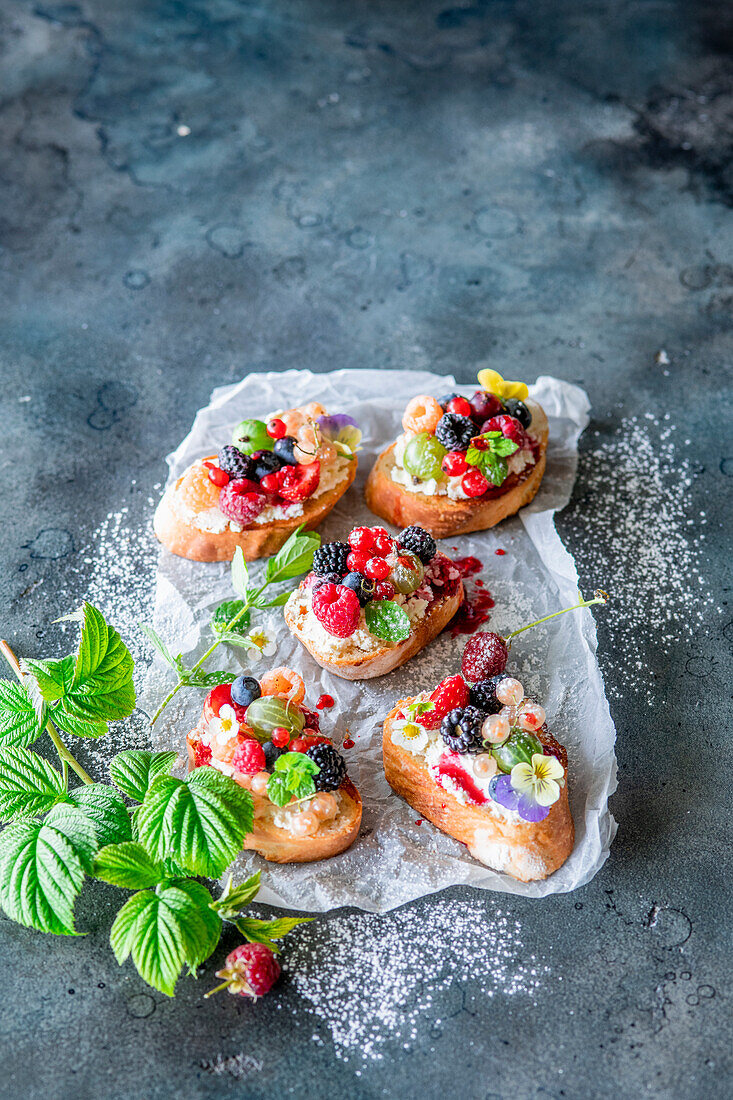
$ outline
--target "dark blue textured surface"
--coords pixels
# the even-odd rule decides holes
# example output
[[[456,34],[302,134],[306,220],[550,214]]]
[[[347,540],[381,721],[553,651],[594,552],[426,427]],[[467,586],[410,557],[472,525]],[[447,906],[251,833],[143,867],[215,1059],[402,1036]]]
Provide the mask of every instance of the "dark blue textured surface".
[[[46,624],[84,595],[89,568],[80,552],[107,513],[125,505],[133,522],[149,523],[152,486],[163,478],[162,456],[177,443],[213,387],[253,369],[390,365],[453,371],[466,382],[485,358],[512,378],[550,373],[582,383],[590,393],[598,436],[584,439],[585,451],[613,437],[624,414],[666,413],[698,442],[689,514],[709,513],[709,578],[724,614],[711,609],[699,634],[704,660],[690,644],[662,657],[649,639],[649,677],[665,686],[652,709],[624,690],[624,659],[599,623],[601,664],[614,691],[622,785],[612,804],[621,826],[609,862],[594,882],[571,897],[501,903],[522,922],[528,950],[551,955],[553,977],[533,1008],[501,994],[468,1010],[440,994],[413,1043],[361,1071],[336,1060],[326,1031],[319,1046],[291,985],[253,1009],[202,1001],[203,983],[183,982],[175,1002],[149,996],[133,971],[117,969],[106,942],[116,891],[79,906],[85,941],[48,939],[1,921],[3,1031],[0,1094],[9,1097],[336,1096],[637,1097],[714,1097],[730,1089],[730,895],[722,804],[730,783],[724,742],[731,632],[722,520],[733,462],[721,419],[732,297],[730,15],[720,3],[478,3],[446,8],[437,3],[159,2],[6,3],[0,8],[0,244],[3,489],[0,507],[2,633],[29,655],[56,647],[59,633]],[[591,520],[585,462],[573,502],[559,523],[572,549]],[[201,1062],[241,1051],[263,1062],[262,1070],[240,1079],[207,1073]],[[673,363],[662,384],[652,356],[664,346]],[[579,558],[583,585],[599,583]],[[488,915],[497,899],[481,894]]]

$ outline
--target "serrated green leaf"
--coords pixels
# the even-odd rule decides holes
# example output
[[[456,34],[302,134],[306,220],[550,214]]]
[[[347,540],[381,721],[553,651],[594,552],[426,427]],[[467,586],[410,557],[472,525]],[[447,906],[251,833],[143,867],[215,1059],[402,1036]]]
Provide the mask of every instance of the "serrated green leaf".
[[[26,747],[34,742],[43,731],[45,724],[45,702],[39,716],[25,684],[4,680],[0,684],[0,747]]]
[[[210,907],[226,919],[236,916],[254,900],[260,888],[261,871],[257,871],[243,883],[234,887],[231,874],[226,886],[218,898],[210,902]]]
[[[183,781],[170,776],[159,779],[150,787],[138,812],[136,825],[140,839],[153,858],[161,859],[169,855],[190,873],[216,877],[222,873],[240,849],[245,835],[251,831],[253,822],[253,803],[249,793],[228,777],[211,768],[198,768]]]
[[[151,627],[143,623],[138,623],[139,627],[165,662],[174,667],[175,667],[175,662],[169,650],[158,633]]]
[[[233,589],[242,597],[246,599],[247,590],[249,583],[249,576],[247,564],[244,558],[241,547],[237,547],[234,554],[231,567],[231,580]]]
[[[65,801],[58,803],[50,810],[45,819],[44,824],[52,827],[65,836],[74,847],[80,859],[85,872],[90,873],[94,855],[99,847],[96,830],[94,824],[82,809],[76,807],[70,803]]]
[[[68,798],[71,804],[83,811],[90,821],[95,831],[98,848],[131,839],[131,825],[127,807],[121,795],[113,788],[105,784],[91,784],[76,788],[68,793]]]
[[[21,667],[30,671],[35,679],[43,699],[47,702],[54,702],[61,698],[70,686],[74,676],[74,657],[68,656],[61,659],[38,660],[26,659],[22,662]]]
[[[18,815],[31,816],[48,811],[55,803],[63,798],[65,786],[63,776],[42,757],[26,748],[5,748],[0,751],[0,818],[8,819]]]
[[[61,827],[34,820],[19,820],[8,826],[0,836],[0,904],[8,917],[24,926],[55,934],[75,935],[73,910],[76,899],[83,885],[85,856],[65,834]]]
[[[491,449],[496,454],[503,457],[513,455],[518,449],[518,444],[514,441],[506,437],[502,437],[494,442]]]
[[[268,560],[265,571],[265,580],[269,583],[295,578],[311,569],[315,551],[320,547],[321,543],[320,535],[315,532],[305,532],[299,527],[288,539],[277,554]]]
[[[156,753],[146,750],[125,750],[112,758],[109,765],[110,775],[113,782],[122,792],[137,801],[142,802],[147,791],[156,778],[169,772],[179,755],[173,751]]]
[[[409,637],[411,627],[409,617],[402,607],[393,601],[389,600],[372,600],[365,606],[365,616],[367,628],[372,634],[381,639],[393,643],[402,641]]]
[[[129,651],[114,628],[106,622],[102,614],[89,603],[84,603],[84,623],[70,692],[78,705],[86,708],[91,717],[106,721],[124,718],[131,713],[135,705],[135,693],[132,681],[134,663]]]
[[[208,889],[201,884],[190,879],[176,880],[173,885],[186,894],[197,908],[206,936],[193,939],[193,949],[187,949],[186,961],[193,972],[210,956],[215,949],[220,939],[222,928],[222,918],[211,907],[211,895]]]
[[[262,920],[255,918],[242,917],[233,922],[237,929],[249,942],[263,944],[271,948],[275,953],[279,953],[280,948],[276,941],[282,938],[299,925],[311,922],[315,918],[305,917],[297,917],[277,918],[270,920]]]
[[[212,614],[211,626],[215,633],[220,634],[225,633],[228,625],[245,607],[242,599],[221,602]],[[241,635],[246,634],[250,625],[250,615],[248,611],[232,626],[232,631]]]
[[[163,881],[167,876],[162,865],[151,859],[141,844],[131,841],[106,845],[99,850],[93,863],[93,876],[103,881],[123,888],[139,890],[152,887]]]
[[[51,710],[51,716],[55,724],[63,731],[77,737],[96,739],[105,735],[108,729],[107,722],[92,718],[83,707],[79,707],[73,697],[66,696]]]

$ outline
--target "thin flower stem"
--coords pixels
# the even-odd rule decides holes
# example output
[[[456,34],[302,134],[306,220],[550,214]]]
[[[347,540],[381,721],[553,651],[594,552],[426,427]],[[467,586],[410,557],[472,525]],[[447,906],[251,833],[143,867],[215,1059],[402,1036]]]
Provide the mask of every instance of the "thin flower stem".
[[[48,734],[55,747],[62,765],[65,781],[67,777],[66,767],[70,767],[85,784],[89,785],[95,782],[89,774],[76,760],[63,741],[52,722],[49,718],[45,727]],[[20,682],[23,683],[24,679],[22,671],[15,655],[6,641],[2,640],[0,644],[0,651]]]
[[[562,615],[570,611],[584,608],[599,604],[605,604],[609,597],[602,590],[597,590],[593,599],[585,601],[582,597],[577,604],[553,613],[520,628],[507,635],[505,640],[508,642],[521,633],[549,620]]]

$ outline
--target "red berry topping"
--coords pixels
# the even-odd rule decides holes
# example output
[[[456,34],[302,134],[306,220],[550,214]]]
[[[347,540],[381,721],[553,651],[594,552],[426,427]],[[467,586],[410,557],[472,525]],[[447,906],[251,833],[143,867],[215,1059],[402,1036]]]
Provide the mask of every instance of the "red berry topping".
[[[417,721],[427,729],[437,729],[445,716],[453,709],[462,708],[469,703],[469,689],[461,675],[455,675],[444,680],[434,689],[429,698],[434,705],[434,709],[419,716]]]
[[[331,695],[323,693],[319,698],[317,702],[317,709],[330,709],[335,705],[335,701]]]
[[[451,451],[446,454],[442,461],[442,468],[444,472],[450,476],[459,476],[467,471],[468,466],[464,452],[456,451]]]
[[[334,636],[345,638],[351,636],[358,627],[361,609],[359,600],[354,590],[346,586],[327,583],[317,588],[313,593],[312,606],[314,614],[326,631]]]
[[[464,492],[470,497],[477,497],[482,495],[489,487],[489,483],[480,470],[476,467],[471,467],[462,477],[461,485]]]
[[[500,431],[505,437],[514,441],[521,448],[527,445],[527,437],[524,429],[519,420],[511,416],[505,415],[493,416],[482,425],[482,434],[491,431]]]
[[[231,762],[232,767],[243,774],[253,775],[266,768],[266,760],[264,750],[258,741],[252,738],[247,738],[238,745]]]
[[[208,476],[210,481],[215,485],[221,488],[228,484],[231,476],[223,469],[210,463],[203,464],[208,467]]]
[[[300,737],[293,740],[289,746],[289,751],[295,752],[304,753],[308,746],[308,741],[305,739]]]
[[[368,560],[365,565],[363,571],[367,577],[376,581],[384,581],[390,575],[390,566],[384,558],[378,557],[373,557]]]
[[[347,570],[355,572],[365,573],[367,562],[370,560],[368,552],[364,550],[352,550],[347,556],[346,560]]]
[[[379,599],[391,599],[395,596],[396,592],[394,585],[387,581],[379,581],[375,587],[375,594],[374,598]]]
[[[281,748],[287,745],[290,739],[290,731],[283,727],[274,727],[271,734],[271,740],[276,747]]]
[[[373,553],[378,556],[384,557],[394,549],[394,542],[388,535],[380,533],[375,537],[373,545]]]
[[[291,502],[300,502],[311,496],[318,486],[320,479],[320,462],[317,460],[305,465],[288,465],[279,472],[280,480],[278,491],[282,497]]]
[[[482,390],[477,390],[474,394],[470,401],[472,411],[471,416],[479,422],[498,415],[502,411],[503,407],[499,398],[495,395]]]
[[[284,422],[278,418],[273,418],[267,423],[266,430],[268,435],[275,440],[279,439],[286,435],[287,428]]]
[[[195,768],[196,767],[204,766],[210,764],[212,757],[212,753],[211,748],[199,741],[193,743],[194,761]]]
[[[204,719],[207,723],[214,717],[218,717],[221,707],[225,705],[232,705],[231,692],[231,685],[228,683],[219,685],[211,690],[206,697],[204,702],[203,713]]]
[[[470,402],[464,397],[458,396],[451,399],[448,403],[445,411],[467,417],[471,417],[473,411]]]
[[[389,539],[389,534],[387,530],[383,527],[378,526],[371,528],[372,533],[375,538],[378,536],[382,536]]]
[[[227,956],[225,966],[222,970],[216,972],[230,992],[256,999],[269,991],[280,976],[280,966],[271,948],[263,944],[255,943],[246,943],[236,948]]]
[[[244,525],[251,523],[263,510],[266,505],[266,497],[259,489],[259,485],[247,479],[236,479],[229,482],[219,493],[219,508],[228,518]]]
[[[366,527],[356,527],[349,535],[347,540],[350,546],[354,550],[362,550],[367,551],[373,546],[374,536],[370,529]]]
[[[320,731],[320,716],[317,711],[312,710],[306,707],[302,703],[298,705],[305,718],[305,727],[316,731]]]
[[[508,650],[505,640],[499,635],[493,632],[481,632],[474,635],[466,645],[463,656],[461,670],[465,678],[473,683],[504,673],[508,657]]]
[[[269,493],[279,494],[281,482],[281,471],[277,471],[266,475],[261,479],[260,483],[261,487]]]

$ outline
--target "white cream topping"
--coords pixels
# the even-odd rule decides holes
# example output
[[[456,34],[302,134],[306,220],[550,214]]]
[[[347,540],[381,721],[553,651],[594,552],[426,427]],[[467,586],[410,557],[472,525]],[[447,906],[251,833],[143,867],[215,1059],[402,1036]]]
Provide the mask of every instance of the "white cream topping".
[[[291,595],[286,606],[290,613],[297,619],[306,642],[314,651],[327,657],[335,657],[356,658],[373,653],[382,648],[389,648],[400,643],[391,643],[377,637],[368,630],[363,608],[361,612],[358,627],[349,637],[340,638],[330,634],[321,624],[312,611],[312,589],[305,590],[298,588]],[[427,600],[417,596],[405,597],[398,593],[394,601],[402,606],[413,625],[423,618],[429,605]]]

